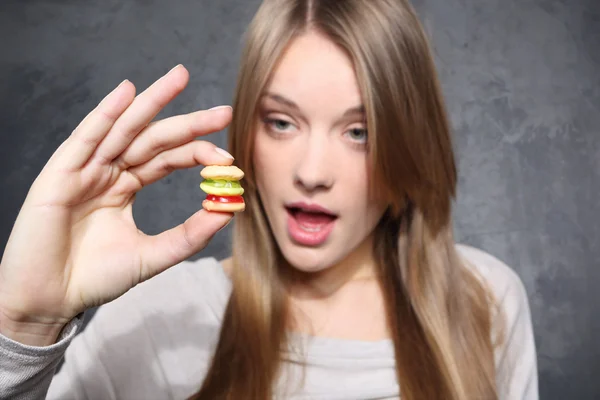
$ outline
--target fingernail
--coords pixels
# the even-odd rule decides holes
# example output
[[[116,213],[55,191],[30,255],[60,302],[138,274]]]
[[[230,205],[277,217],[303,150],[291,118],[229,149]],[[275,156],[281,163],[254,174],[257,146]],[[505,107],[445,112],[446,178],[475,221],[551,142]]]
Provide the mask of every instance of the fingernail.
[[[117,87],[117,89],[124,85],[127,81],[128,82],[130,81],[127,79],[123,80]]]
[[[220,105],[222,106],[217,106],[209,109],[209,111],[220,110],[220,109],[224,109],[228,108],[232,110],[232,107],[228,105]]]
[[[223,149],[219,148],[220,147],[215,147],[215,151],[221,155],[227,158],[229,158],[233,160],[234,158],[231,154]]]
[[[177,65],[170,70],[169,72],[170,72],[176,69],[181,66],[183,65],[181,64],[179,64]]]

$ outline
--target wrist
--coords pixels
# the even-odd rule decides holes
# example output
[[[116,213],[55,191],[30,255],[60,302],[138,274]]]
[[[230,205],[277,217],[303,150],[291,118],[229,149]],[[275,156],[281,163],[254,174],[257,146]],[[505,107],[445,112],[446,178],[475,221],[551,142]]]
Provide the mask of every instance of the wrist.
[[[38,322],[26,317],[21,317],[17,318],[0,309],[0,334],[14,341],[27,345],[40,347],[47,346],[54,344],[57,340],[66,323],[62,322]]]

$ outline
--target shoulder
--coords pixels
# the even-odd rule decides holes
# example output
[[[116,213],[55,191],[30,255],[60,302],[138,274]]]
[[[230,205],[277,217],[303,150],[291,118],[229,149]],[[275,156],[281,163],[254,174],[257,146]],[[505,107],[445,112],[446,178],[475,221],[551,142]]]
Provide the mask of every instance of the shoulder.
[[[498,258],[480,249],[462,244],[457,244],[456,247],[458,252],[466,262],[466,266],[472,270],[490,289],[498,302],[511,308],[518,307],[520,303],[527,303],[527,294],[523,282],[517,273],[505,263]],[[509,304],[503,304],[508,301]]]
[[[494,343],[504,343],[505,346],[510,344],[504,340],[516,330],[531,329],[532,324],[528,296],[523,282],[514,270],[498,258],[480,249],[464,245],[457,245],[457,249],[464,259],[467,267],[471,269],[489,291],[493,298],[490,309],[492,320],[492,338]]]
[[[495,359],[497,378],[497,382],[500,398],[538,399],[536,348],[529,302],[525,287],[519,276],[507,265],[499,259],[482,250],[464,245],[457,245],[457,250],[466,263],[494,295],[495,305],[491,310],[492,318],[492,341],[495,346]]]

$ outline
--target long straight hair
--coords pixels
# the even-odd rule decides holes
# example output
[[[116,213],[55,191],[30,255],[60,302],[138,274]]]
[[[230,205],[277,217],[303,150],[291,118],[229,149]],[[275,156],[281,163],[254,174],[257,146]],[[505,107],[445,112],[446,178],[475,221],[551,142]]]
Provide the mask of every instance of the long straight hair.
[[[281,375],[282,353],[288,345],[287,333],[289,314],[286,287],[280,266],[284,261],[268,224],[255,181],[252,158],[259,100],[267,86],[278,61],[291,41],[309,30],[319,32],[344,50],[353,62],[367,115],[372,191],[389,201],[390,206],[376,228],[373,252],[378,266],[378,275],[384,298],[387,322],[392,333],[395,352],[397,377],[404,400],[497,399],[491,314],[495,303],[490,291],[457,254],[452,232],[451,209],[456,189],[457,175],[448,120],[429,44],[414,10],[407,0],[266,0],[260,7],[248,30],[234,102],[234,116],[229,132],[229,148],[246,175],[244,182],[247,211],[236,216],[233,237],[232,293],[224,315],[219,341],[201,389],[192,399],[268,399],[274,397],[277,380]]]

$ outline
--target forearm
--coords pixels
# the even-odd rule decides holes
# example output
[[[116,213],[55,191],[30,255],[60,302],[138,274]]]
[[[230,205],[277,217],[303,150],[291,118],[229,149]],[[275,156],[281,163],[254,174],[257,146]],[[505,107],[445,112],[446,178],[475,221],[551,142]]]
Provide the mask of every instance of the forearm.
[[[13,327],[7,330],[5,324],[2,332],[7,331],[22,340],[16,340],[4,333],[0,334],[0,398],[21,399],[44,399],[58,365],[71,341],[82,322],[82,318],[76,318],[65,327],[51,344],[46,346],[26,344],[22,341],[42,341],[38,339],[51,337],[42,335],[43,332],[28,331],[24,333],[20,328],[13,331]]]

